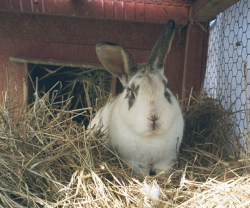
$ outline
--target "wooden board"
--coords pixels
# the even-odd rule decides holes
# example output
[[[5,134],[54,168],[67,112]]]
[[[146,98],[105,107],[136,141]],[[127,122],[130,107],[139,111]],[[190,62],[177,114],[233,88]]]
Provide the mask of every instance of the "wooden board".
[[[140,22],[147,22],[164,23],[171,18],[176,20],[177,24],[182,25],[187,24],[188,19],[189,7],[192,1],[186,0],[170,0],[166,1],[160,0],[151,1],[151,0],[146,1],[136,0],[133,1],[129,0],[125,1],[109,0],[83,0],[81,1],[73,0],[56,1],[48,0],[38,1],[16,0],[0,0],[0,11],[6,11],[27,13],[49,15],[55,15],[73,17],[119,20],[127,21]]]
[[[210,21],[216,17],[216,15],[217,15],[231,6],[240,1],[238,0],[198,0],[192,5],[191,10],[191,16],[190,16],[192,21],[201,22],[206,22]]]

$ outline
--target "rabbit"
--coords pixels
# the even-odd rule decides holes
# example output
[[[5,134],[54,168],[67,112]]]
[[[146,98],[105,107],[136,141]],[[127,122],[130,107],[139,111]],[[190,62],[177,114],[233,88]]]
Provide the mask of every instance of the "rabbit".
[[[124,88],[122,93],[115,97],[99,110],[96,115],[90,123],[88,128],[92,128],[97,127],[106,133],[109,144],[118,154],[122,158],[136,170],[143,174],[157,174],[162,171],[168,171],[171,164],[176,160],[183,134],[184,122],[180,106],[176,98],[168,88],[168,81],[164,74],[165,59],[170,50],[174,34],[175,24],[175,20],[169,20],[167,23],[163,32],[158,39],[150,55],[148,62],[143,64],[137,64],[130,53],[125,49],[117,44],[109,42],[103,42],[96,45],[96,52],[99,59],[102,64],[110,73],[119,78]]]

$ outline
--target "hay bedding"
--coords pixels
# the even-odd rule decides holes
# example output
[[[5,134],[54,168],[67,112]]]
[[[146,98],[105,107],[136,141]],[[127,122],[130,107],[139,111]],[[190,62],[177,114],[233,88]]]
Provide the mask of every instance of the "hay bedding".
[[[84,128],[82,124],[76,123],[72,119],[79,112],[67,110],[68,100],[63,103],[61,110],[51,103],[46,95],[39,99],[31,106],[20,111],[19,116],[13,117],[8,109],[0,109],[0,207],[109,207],[220,207],[250,207],[250,178],[248,173],[249,163],[239,151],[240,147],[237,142],[231,118],[231,112],[223,109],[218,101],[212,99],[203,94],[196,99],[191,97],[187,103],[183,109],[186,122],[185,134],[178,164],[174,166],[172,172],[167,175],[161,174],[154,177],[144,177],[138,173],[133,173],[130,167],[114,153],[104,147],[102,140],[103,136],[101,132],[90,139],[85,140],[89,133]],[[149,185],[157,182],[160,187],[160,199],[153,199],[141,192],[145,179]],[[88,110],[80,109],[83,113]]]

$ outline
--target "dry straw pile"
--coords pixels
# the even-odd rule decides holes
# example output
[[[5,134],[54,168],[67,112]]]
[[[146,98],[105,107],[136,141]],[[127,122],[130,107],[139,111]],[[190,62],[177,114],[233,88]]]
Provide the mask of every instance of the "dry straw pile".
[[[196,99],[191,97],[183,109],[185,115],[186,125],[185,134],[178,164],[174,166],[171,173],[158,175],[154,177],[144,177],[138,173],[133,173],[130,167],[114,153],[106,149],[103,145],[103,136],[101,132],[90,139],[86,140],[89,133],[82,124],[75,122],[73,118],[78,115],[78,111],[67,109],[71,99],[63,101],[61,109],[53,103],[47,93],[41,98],[36,100],[34,104],[19,111],[18,116],[12,117],[14,109],[2,108],[0,112],[0,207],[12,207],[16,208],[27,207],[44,207],[48,208],[63,207],[79,208],[110,207],[223,207],[250,207],[250,187],[249,164],[243,153],[239,152],[240,147],[238,143],[233,124],[230,120],[232,113],[222,108],[220,102],[212,99],[203,94]],[[160,188],[160,199],[154,199],[141,190],[145,180],[149,184],[157,183]],[[81,109],[80,113],[87,113],[88,109]]]

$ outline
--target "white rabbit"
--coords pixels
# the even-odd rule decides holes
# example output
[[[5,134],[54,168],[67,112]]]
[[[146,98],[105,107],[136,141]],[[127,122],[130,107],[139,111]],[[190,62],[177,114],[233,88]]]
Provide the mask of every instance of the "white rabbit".
[[[184,123],[180,107],[177,100],[168,88],[168,81],[164,74],[164,68],[166,56],[170,50],[175,28],[175,24],[174,20],[169,20],[162,34],[158,39],[151,53],[148,63],[142,64],[136,64],[132,56],[127,50],[116,44],[107,42],[97,44],[96,49],[97,55],[100,61],[108,71],[119,78],[124,88],[123,92],[109,102],[102,108],[98,112],[90,124],[89,129],[99,125],[106,134],[109,139],[109,143],[126,162],[143,174],[156,174],[163,170],[168,170],[168,168],[176,159],[182,139]]]

